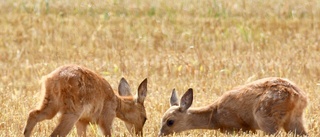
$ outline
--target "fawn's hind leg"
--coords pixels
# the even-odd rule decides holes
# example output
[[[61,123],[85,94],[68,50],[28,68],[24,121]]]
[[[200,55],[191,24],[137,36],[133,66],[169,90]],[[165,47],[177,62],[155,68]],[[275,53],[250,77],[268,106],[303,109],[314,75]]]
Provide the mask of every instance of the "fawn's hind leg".
[[[301,116],[292,116],[294,117],[290,117],[284,124],[284,129],[286,132],[290,132],[295,133],[298,135],[307,135],[307,132],[304,126],[303,117]]]
[[[24,135],[25,137],[29,137],[35,125],[39,122],[46,119],[50,119],[52,118],[56,115],[59,110],[57,106],[57,104],[53,104],[53,103],[48,100],[50,99],[45,98],[41,107],[39,108],[41,109],[37,109],[30,112],[27,120],[26,125],[24,129]]]

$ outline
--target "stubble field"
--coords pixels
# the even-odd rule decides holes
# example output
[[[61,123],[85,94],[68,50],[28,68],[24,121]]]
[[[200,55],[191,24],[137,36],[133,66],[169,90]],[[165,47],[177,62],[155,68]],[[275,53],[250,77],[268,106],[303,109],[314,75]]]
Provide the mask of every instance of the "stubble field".
[[[138,85],[144,78],[148,78],[148,95],[145,102],[148,119],[144,127],[144,136],[156,136],[159,131],[162,114],[169,108],[169,99],[172,89],[176,88],[181,96],[190,86],[194,89],[194,99],[192,107],[203,106],[212,102],[232,87],[262,78],[272,76],[289,78],[309,94],[309,104],[305,112],[306,120],[310,137],[320,136],[320,44],[320,2],[316,0],[276,1],[278,0],[260,1],[232,0],[228,1],[220,0],[207,1],[189,0],[182,1],[162,0],[120,0],[108,1],[96,0],[66,1],[58,0],[54,1],[44,0],[16,0],[8,1],[0,0],[0,131],[0,136],[22,136],[22,130],[28,116],[28,112],[34,108],[39,100],[40,80],[42,76],[49,73],[59,66],[67,64],[76,64],[84,66],[100,74],[116,89],[121,78],[125,76],[135,93]],[[218,131],[210,130],[192,130],[174,136],[265,136],[261,131],[256,134],[237,133],[233,134],[223,134]],[[57,118],[39,123],[31,133],[35,136],[49,136],[57,123]],[[119,119],[115,119],[113,127],[113,136],[130,136],[123,123]],[[91,125],[87,132],[89,136],[101,136],[95,125]],[[68,136],[77,136],[74,128]],[[293,136],[293,134],[280,133],[280,136]]]

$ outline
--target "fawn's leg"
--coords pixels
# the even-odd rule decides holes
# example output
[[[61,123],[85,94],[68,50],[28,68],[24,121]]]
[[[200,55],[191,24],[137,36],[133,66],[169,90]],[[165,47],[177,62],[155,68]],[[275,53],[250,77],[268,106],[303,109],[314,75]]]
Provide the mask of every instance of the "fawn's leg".
[[[300,114],[300,116],[294,116],[288,119],[284,124],[284,129],[286,132],[290,132],[295,133],[298,135],[307,135],[307,132],[304,126],[303,118]]]
[[[103,114],[105,115],[101,115],[99,119],[98,124],[102,132],[105,136],[107,136],[111,137],[111,132],[113,120],[116,116],[116,106],[115,106],[111,103],[109,103],[107,102],[104,107],[102,114]]]
[[[103,118],[101,118],[101,119],[98,124],[99,124],[99,126],[102,132],[105,136],[107,136],[111,137],[111,132],[113,120],[115,117],[116,116],[115,112],[112,112],[108,114]]]
[[[267,118],[265,119],[260,119],[258,123],[258,124],[261,129],[262,130],[268,134],[276,134],[278,132],[279,128],[279,127],[276,123],[271,120],[273,119]]]
[[[79,120],[76,124],[76,127],[78,136],[86,137],[86,133],[87,125],[90,124],[86,121],[83,121]]]
[[[50,137],[55,137],[60,136],[58,137],[63,137],[67,135],[78,120],[80,116],[80,115],[72,113],[65,113],[61,115],[60,121],[58,125],[54,130],[52,134],[51,133]]]
[[[29,137],[31,133],[31,132],[36,124],[36,123],[46,119],[50,119],[54,117],[57,113],[59,110],[57,106],[57,104],[52,103],[49,98],[45,98],[42,105],[39,109],[34,110],[29,113],[29,116],[27,120],[26,125],[24,129],[24,135],[25,137]]]
[[[282,125],[282,121],[284,120],[278,119],[280,118],[276,115],[270,116],[269,114],[264,111],[257,111],[255,114],[255,118],[258,124],[259,128],[268,134],[276,134],[279,130]]]

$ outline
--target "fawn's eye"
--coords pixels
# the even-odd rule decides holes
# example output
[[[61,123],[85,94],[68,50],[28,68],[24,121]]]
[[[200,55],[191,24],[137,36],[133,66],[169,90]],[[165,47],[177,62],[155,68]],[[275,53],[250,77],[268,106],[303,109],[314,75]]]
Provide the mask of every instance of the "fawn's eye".
[[[170,126],[169,127],[173,125],[174,124],[174,120],[167,120],[166,124],[168,125],[166,126]]]

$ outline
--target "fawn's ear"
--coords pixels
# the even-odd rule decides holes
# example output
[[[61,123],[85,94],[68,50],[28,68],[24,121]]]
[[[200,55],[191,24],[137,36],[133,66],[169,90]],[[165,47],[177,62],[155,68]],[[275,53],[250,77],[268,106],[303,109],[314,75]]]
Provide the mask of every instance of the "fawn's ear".
[[[120,83],[118,87],[118,91],[120,96],[131,96],[132,95],[131,92],[130,87],[128,83],[125,79],[126,78],[121,78]]]
[[[181,97],[180,104],[180,109],[181,111],[185,111],[192,105],[193,97],[193,89],[191,88],[189,88],[187,92]]]
[[[175,89],[173,89],[172,92],[170,100],[170,106],[179,106],[179,102],[177,93]]]
[[[148,78],[144,79],[141,83],[138,88],[138,92],[137,101],[142,104],[143,104],[144,101],[146,96],[147,96],[147,79]]]

